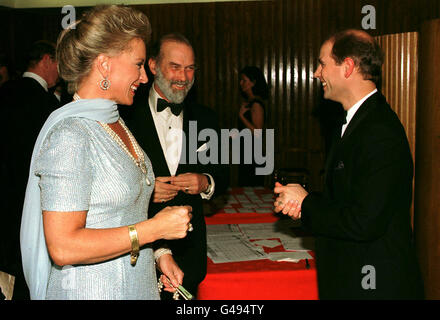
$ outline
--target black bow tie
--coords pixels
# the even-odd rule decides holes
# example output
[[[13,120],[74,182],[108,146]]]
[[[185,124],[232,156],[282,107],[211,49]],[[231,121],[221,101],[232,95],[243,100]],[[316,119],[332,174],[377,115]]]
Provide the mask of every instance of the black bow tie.
[[[157,112],[160,112],[164,110],[168,107],[169,107],[172,113],[176,116],[178,116],[181,112],[183,108],[184,104],[182,103],[179,104],[168,102],[166,100],[159,98],[157,101]]]
[[[342,120],[342,124],[346,124],[347,122],[347,118],[346,120],[347,115],[347,111],[344,110],[342,115],[342,119],[340,120]]]

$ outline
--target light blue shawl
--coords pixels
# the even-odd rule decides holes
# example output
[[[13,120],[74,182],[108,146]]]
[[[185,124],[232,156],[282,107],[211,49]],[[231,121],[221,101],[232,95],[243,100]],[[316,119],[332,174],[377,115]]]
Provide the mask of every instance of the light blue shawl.
[[[65,118],[74,117],[85,118],[106,123],[112,123],[117,121],[119,117],[117,105],[114,101],[103,99],[83,99],[69,103],[53,112],[48,118],[40,132],[35,144],[32,156],[23,209],[20,236],[20,242],[24,275],[30,291],[30,295],[31,299],[41,300],[45,299],[47,286],[51,267],[51,263],[46,245],[43,226],[43,220],[40,199],[39,176],[35,175],[34,170],[34,165],[47,134],[54,125]]]

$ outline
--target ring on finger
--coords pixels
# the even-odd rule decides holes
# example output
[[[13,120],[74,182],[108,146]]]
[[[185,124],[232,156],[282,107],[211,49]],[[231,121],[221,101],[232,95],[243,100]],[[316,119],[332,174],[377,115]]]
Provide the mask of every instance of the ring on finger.
[[[189,187],[185,187],[185,192],[187,193],[189,191]]]
[[[188,232],[194,231],[193,230],[193,225],[190,223],[188,223]]]

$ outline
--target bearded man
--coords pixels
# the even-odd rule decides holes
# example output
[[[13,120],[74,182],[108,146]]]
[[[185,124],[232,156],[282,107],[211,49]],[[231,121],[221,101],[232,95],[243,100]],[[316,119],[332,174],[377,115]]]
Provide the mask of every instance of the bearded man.
[[[196,297],[198,285],[205,278],[207,263],[206,228],[203,212],[202,199],[209,199],[216,193],[223,192],[226,188],[229,175],[224,167],[211,163],[206,164],[192,163],[189,159],[194,158],[189,153],[196,151],[189,148],[197,143],[197,155],[208,152],[219,152],[207,141],[189,141],[195,137],[190,132],[190,126],[197,125],[197,133],[204,129],[212,129],[219,132],[216,113],[210,109],[185,100],[194,83],[196,66],[194,52],[190,42],[182,35],[174,33],[163,36],[150,50],[148,64],[155,79],[151,87],[140,87],[136,94],[131,112],[123,115],[124,120],[151,161],[156,178],[153,196],[150,201],[149,216],[152,217],[165,206],[189,205],[193,207],[192,230],[185,239],[166,241],[154,245],[159,248],[165,248],[170,250],[156,250],[157,254],[172,254],[175,260],[184,273],[183,287]],[[168,292],[163,292],[162,299],[169,299]]]

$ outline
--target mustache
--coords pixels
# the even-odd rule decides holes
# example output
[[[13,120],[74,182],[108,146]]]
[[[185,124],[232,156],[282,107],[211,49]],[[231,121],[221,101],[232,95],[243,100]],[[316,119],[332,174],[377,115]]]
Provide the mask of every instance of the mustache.
[[[177,85],[184,85],[186,86],[190,84],[190,81],[184,80],[185,81],[177,80],[172,80],[170,83],[170,85],[176,84]]]

